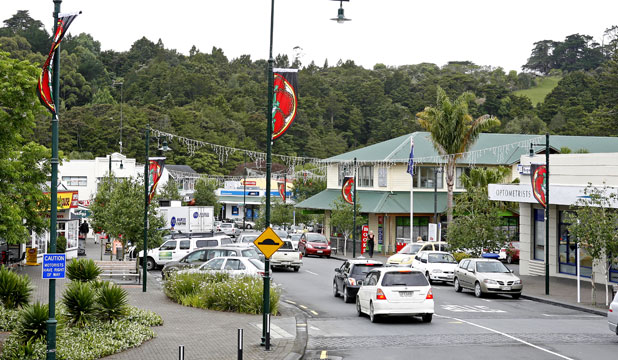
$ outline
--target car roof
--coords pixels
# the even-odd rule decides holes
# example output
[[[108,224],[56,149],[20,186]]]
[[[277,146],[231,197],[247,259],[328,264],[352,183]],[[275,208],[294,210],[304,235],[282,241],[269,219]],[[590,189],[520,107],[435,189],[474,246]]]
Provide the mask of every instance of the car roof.
[[[419,252],[419,255],[426,253],[431,254],[450,254],[450,253],[445,251],[431,250],[424,250]]]
[[[382,265],[384,264],[380,261],[373,260],[367,259],[350,259],[346,261],[348,262],[348,263],[356,265],[373,264],[378,265]]]
[[[371,270],[371,272],[373,272],[378,271],[383,273],[388,272],[412,272],[421,273],[422,275],[422,271],[418,270],[419,269],[404,267],[392,266],[390,267],[378,267]]]
[[[470,258],[466,259],[461,259],[464,260],[473,260],[479,262],[497,262],[501,263],[502,262],[497,259],[485,258]]]

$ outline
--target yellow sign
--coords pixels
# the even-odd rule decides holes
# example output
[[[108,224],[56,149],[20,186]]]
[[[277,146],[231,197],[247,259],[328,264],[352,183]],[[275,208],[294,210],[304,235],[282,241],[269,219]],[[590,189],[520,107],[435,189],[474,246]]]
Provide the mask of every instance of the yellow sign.
[[[263,253],[266,259],[269,259],[284,243],[274,231],[269,227],[254,241],[255,246]]]
[[[34,266],[38,265],[37,256],[37,248],[26,248],[26,265],[33,266]]]

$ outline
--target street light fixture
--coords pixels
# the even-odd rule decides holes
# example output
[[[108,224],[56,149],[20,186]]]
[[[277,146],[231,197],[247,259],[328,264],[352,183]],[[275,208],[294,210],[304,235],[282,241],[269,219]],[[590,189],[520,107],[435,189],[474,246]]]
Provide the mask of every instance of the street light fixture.
[[[340,24],[342,24],[346,21],[351,21],[351,19],[346,18],[344,14],[344,10],[342,6],[342,2],[345,1],[350,1],[348,0],[332,0],[335,1],[340,1],[340,7],[338,10],[338,14],[336,18],[331,18],[331,20],[335,21]]]

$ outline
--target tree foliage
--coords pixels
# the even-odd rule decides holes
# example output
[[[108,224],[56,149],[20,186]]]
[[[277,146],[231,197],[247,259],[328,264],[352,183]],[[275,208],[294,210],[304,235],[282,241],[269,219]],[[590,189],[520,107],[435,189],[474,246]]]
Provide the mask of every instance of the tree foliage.
[[[217,186],[215,182],[212,182],[202,178],[197,181],[195,185],[194,192],[194,206],[214,206],[214,213],[216,214],[220,213],[221,205],[218,201],[215,191]]]
[[[334,207],[331,213],[331,226],[335,228],[337,232],[343,235],[344,239],[344,248],[347,252],[347,241],[354,229],[354,205],[347,203],[342,197],[338,197],[333,203]],[[357,193],[356,214],[356,224],[358,229],[365,221],[364,217],[360,214],[361,206]],[[357,230],[357,241],[359,233]],[[360,244],[360,240],[356,243]]]

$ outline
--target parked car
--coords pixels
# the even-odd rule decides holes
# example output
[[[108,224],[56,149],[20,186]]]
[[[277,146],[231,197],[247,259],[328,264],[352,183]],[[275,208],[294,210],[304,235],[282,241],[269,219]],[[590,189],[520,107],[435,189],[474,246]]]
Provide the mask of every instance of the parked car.
[[[270,264],[271,268],[291,268],[297,273],[302,265],[302,254],[294,248],[293,244],[288,240],[283,240],[283,244],[270,258]]]
[[[261,277],[265,275],[265,267],[263,262],[255,258],[241,257],[217,257],[206,262],[197,268],[181,270],[177,273],[209,273],[226,272],[233,276],[242,275],[258,276]]]
[[[291,241],[295,249],[298,249],[298,244],[302,235],[303,234],[298,233],[296,234],[289,234],[288,236],[288,240]]]
[[[240,230],[238,226],[233,222],[229,222],[231,223],[223,223],[219,226],[221,231],[227,235],[233,237],[240,235]]]
[[[405,246],[397,253],[391,256],[387,260],[387,265],[411,266],[414,258],[419,251],[432,251],[436,250],[441,251],[448,251],[448,244],[445,242],[416,242],[414,243],[410,243]]]
[[[523,287],[522,281],[508,269],[502,262],[494,259],[475,258],[461,260],[455,271],[454,278],[454,283],[455,291],[460,292],[464,289],[469,289],[474,291],[475,296],[481,297],[487,294],[509,294],[515,299],[520,298]]]
[[[356,307],[359,317],[364,313],[369,315],[371,322],[376,322],[380,316],[421,316],[424,322],[431,322],[434,312],[434,300],[430,284],[423,273],[414,269],[405,269],[393,267],[381,267],[372,270],[368,273],[360,288],[356,297]]]
[[[255,227],[255,222],[252,221],[247,219],[244,220],[244,228],[243,227],[243,218],[236,218],[231,220],[236,224],[239,229],[252,229]]]
[[[609,307],[608,312],[608,316],[607,314],[609,328],[610,330],[618,335],[618,293],[616,293],[612,302]]]
[[[207,261],[217,257],[223,257],[234,256],[255,258],[260,260],[260,256],[255,248],[251,246],[240,247],[234,246],[221,246],[219,247],[198,249],[186,255],[178,261],[171,261],[165,264],[162,270],[162,275],[163,279],[168,278],[170,274],[179,270],[198,267]]]
[[[162,267],[168,262],[173,261],[177,261],[192,251],[198,248],[213,247],[232,244],[232,240],[226,235],[215,235],[208,237],[199,237],[172,239],[164,242],[160,247],[148,250],[147,257],[147,269],[152,270],[158,267]],[[141,263],[144,253],[143,250],[138,253],[138,261]]]
[[[452,282],[454,278],[454,271],[457,266],[457,262],[453,256],[450,253],[438,251],[420,251],[415,257],[412,264],[412,267],[419,270],[425,274],[428,279],[430,284],[434,281]]]
[[[305,233],[302,234],[298,244],[298,249],[304,256],[311,255],[330,257],[331,253],[331,249],[329,241],[321,234],[315,233]]]
[[[274,232],[278,235],[281,240],[286,239],[288,237],[288,233],[285,230],[281,229],[273,229]]]
[[[341,267],[335,268],[335,273],[333,281],[333,295],[337,298],[341,294],[345,303],[354,301],[360,287],[359,281],[364,280],[368,272],[375,268],[383,266],[383,263],[379,261],[358,259],[345,260]]]
[[[260,233],[254,232],[241,232],[239,236],[236,237],[236,243],[241,244],[249,244],[253,245],[254,240],[260,235]]]
[[[499,259],[506,262],[510,264],[515,262],[519,262],[519,241],[514,241],[509,243],[505,246],[500,249],[499,255]]]

